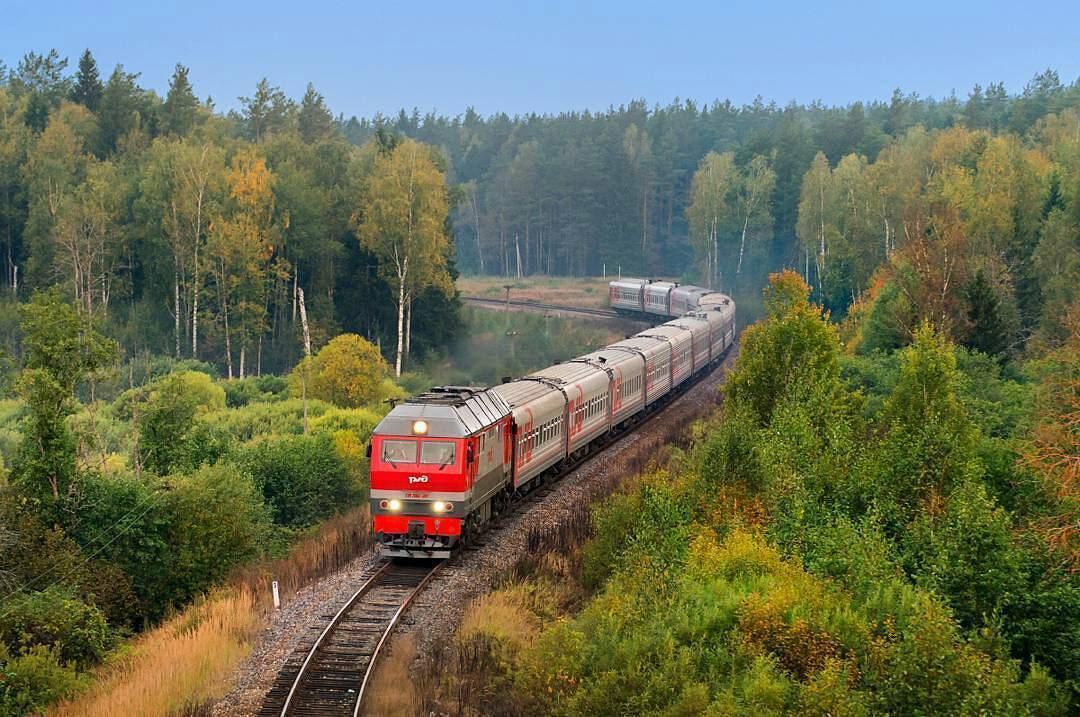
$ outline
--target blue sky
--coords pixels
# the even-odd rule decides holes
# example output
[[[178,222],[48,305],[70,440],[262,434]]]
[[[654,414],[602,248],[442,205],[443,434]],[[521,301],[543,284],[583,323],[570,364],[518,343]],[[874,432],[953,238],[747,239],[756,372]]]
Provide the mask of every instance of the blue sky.
[[[127,0],[74,3],[22,2],[2,10],[0,58],[13,67],[24,52],[55,47],[75,64],[83,48],[90,47],[106,75],[117,62],[140,74],[142,84],[164,93],[175,62],[189,66],[197,95],[212,96],[220,109],[232,108],[264,76],[297,99],[311,80],[335,112],[362,116],[414,107],[455,115],[471,105],[482,113],[601,109],[637,98],[663,104],[676,97],[705,101],[726,97],[741,105],[759,95],[767,100],[838,103],[888,98],[894,87],[942,98],[954,90],[963,98],[974,84],[1001,80],[1015,93],[1036,73],[1050,66],[1068,83],[1080,76],[1080,2],[907,1],[895,2],[664,2],[410,2],[230,2]]]

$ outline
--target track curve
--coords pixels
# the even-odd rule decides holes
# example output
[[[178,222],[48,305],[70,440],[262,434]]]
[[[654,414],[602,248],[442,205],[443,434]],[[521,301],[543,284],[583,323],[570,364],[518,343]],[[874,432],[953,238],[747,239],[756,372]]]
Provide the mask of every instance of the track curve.
[[[581,307],[542,303],[523,300],[509,300],[468,296],[461,296],[462,300],[469,303],[496,308],[508,306],[529,309],[553,311],[601,318],[624,319],[629,317],[614,310],[608,309]]]

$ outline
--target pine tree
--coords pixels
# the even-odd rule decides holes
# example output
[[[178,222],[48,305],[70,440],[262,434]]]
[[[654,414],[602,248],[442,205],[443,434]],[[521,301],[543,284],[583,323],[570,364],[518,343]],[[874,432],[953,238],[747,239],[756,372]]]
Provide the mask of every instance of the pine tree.
[[[301,102],[298,117],[299,130],[304,143],[313,143],[330,135],[333,131],[333,118],[325,104],[323,96],[309,83]]]
[[[989,355],[996,355],[1004,353],[1008,347],[1007,330],[1000,311],[1000,302],[984,272],[980,269],[967,287],[965,292],[968,305],[967,317],[970,324],[970,330],[964,345]]]
[[[75,78],[75,84],[72,89],[70,97],[72,101],[83,105],[93,112],[98,112],[104,88],[99,72],[97,64],[89,49],[86,49],[80,59]]]
[[[189,69],[178,63],[171,79],[168,93],[163,107],[165,130],[170,133],[182,136],[189,131],[197,119],[198,101],[194,94],[188,78]]]

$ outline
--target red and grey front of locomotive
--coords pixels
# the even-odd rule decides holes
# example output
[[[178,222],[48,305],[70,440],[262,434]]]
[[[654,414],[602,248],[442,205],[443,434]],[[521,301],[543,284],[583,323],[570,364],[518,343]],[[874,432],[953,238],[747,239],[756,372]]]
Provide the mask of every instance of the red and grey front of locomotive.
[[[370,465],[370,492],[374,531],[383,555],[404,557],[447,558],[461,538],[477,505],[495,489],[493,485],[506,478],[509,468],[503,468],[505,448],[501,439],[509,430],[509,410],[485,392],[463,394],[435,393],[425,395],[396,406],[377,426],[372,437]]]

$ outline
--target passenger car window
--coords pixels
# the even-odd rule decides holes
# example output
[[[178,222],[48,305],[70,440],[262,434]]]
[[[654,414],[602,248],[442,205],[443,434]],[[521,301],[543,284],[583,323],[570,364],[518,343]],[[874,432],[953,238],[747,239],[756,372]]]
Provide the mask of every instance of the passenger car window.
[[[421,463],[441,465],[453,463],[455,459],[455,444],[451,442],[441,441],[424,441],[421,445]]]
[[[415,463],[417,454],[417,442],[414,440],[384,440],[382,443],[382,460],[386,462],[399,463],[397,462],[410,463]]]

